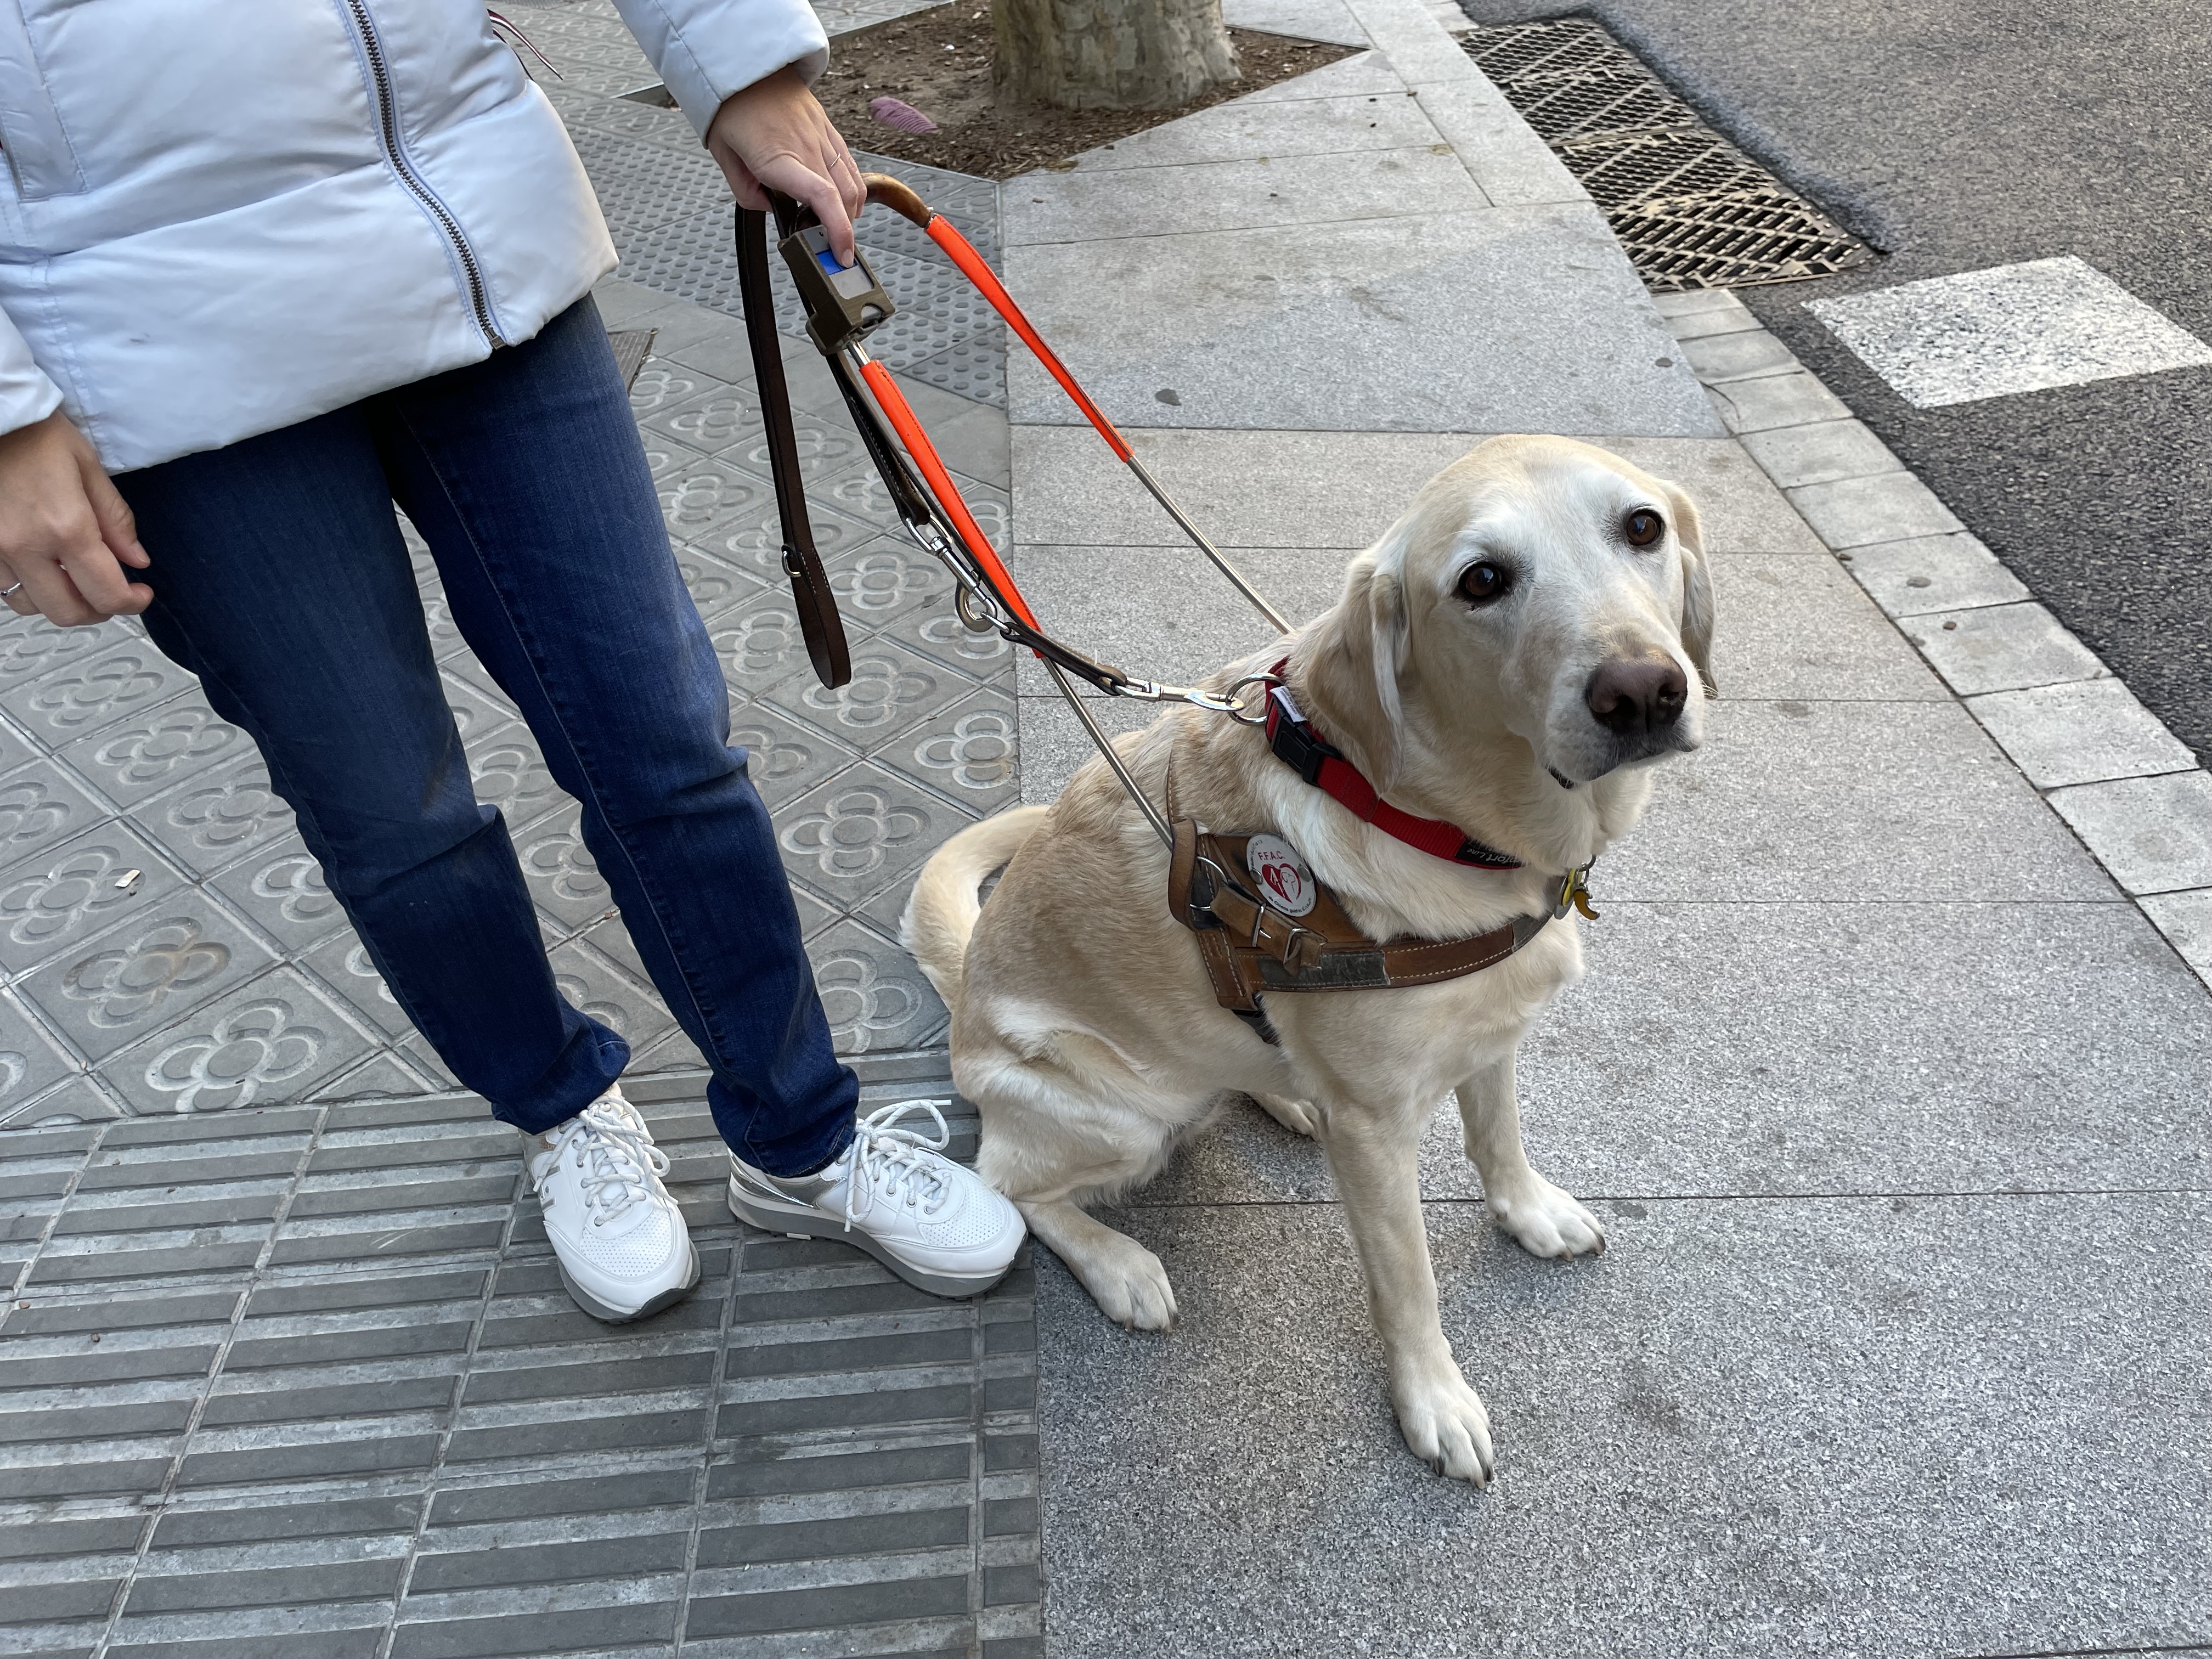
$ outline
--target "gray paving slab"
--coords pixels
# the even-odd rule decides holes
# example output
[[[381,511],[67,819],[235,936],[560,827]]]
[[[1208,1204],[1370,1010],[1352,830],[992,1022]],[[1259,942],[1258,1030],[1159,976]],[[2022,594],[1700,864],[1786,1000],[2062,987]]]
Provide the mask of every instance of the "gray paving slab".
[[[2202,889],[2141,896],[2137,902],[2180,956],[2207,985],[2212,988],[2212,890]]]
[[[1168,1337],[1131,1336],[1107,1324],[1055,1263],[1040,1261],[1041,1395],[1050,1630],[1056,1656],[1285,1655],[1377,1649],[1416,1656],[1484,1651],[1620,1655],[2021,1653],[2200,1641],[2212,1610],[2198,1495],[2205,1479],[2203,1281],[2172,1243],[2206,1224],[2202,1196],[2136,1196],[2086,1206],[2069,1197],[1626,1201],[1600,1206],[1613,1243],[1601,1260],[1569,1266],[1522,1257],[1465,1205],[1429,1209],[1447,1336],[1492,1413],[1501,1474],[1487,1494],[1437,1480],[1407,1455],[1389,1414],[1348,1242],[1332,1210],[1308,1205],[1131,1212],[1128,1224],[1177,1274],[1182,1324]]]
[[[1984,605],[2006,605],[2028,599],[2028,590],[1974,538],[1960,534],[1913,538],[1894,543],[1860,546],[1850,550],[1846,560],[1857,580],[1888,615],[1902,617]]]
[[[1790,374],[1732,381],[1709,388],[1714,405],[1729,431],[1740,434],[1850,417],[1850,410],[1811,373],[1801,370]]]
[[[245,860],[212,878],[207,884],[261,931],[288,950],[312,945],[339,931],[350,934],[341,904],[323,880],[320,867],[296,833],[258,848]]]
[[[855,908],[892,881],[917,869],[937,844],[973,820],[972,816],[875,762],[864,761],[790,804],[777,833],[788,872],[815,896],[849,911]]]
[[[2111,678],[1991,694],[1970,699],[1967,705],[2035,785],[2045,788],[2125,777],[2193,770],[2196,757],[2136,699],[2122,681]]]
[[[1023,749],[1020,797],[1024,805],[1051,805],[1076,771],[1097,755],[1095,747],[1062,699],[1058,695],[1020,699],[1020,725]],[[1142,727],[1158,717],[1157,708],[1124,700],[1094,698],[1085,703],[1105,732],[1113,735]]]
[[[1435,140],[1432,132],[1416,147],[1239,157],[1079,171],[1050,185],[1016,186],[1006,192],[1005,216],[1007,246],[1109,241],[1171,235],[1200,227],[1206,233],[1400,218],[1410,200],[1429,213],[1443,214],[1488,207],[1487,200],[1449,149]]]
[[[1650,811],[1632,836],[1599,865],[1598,885],[1618,898],[1695,900],[1728,890],[1776,901],[1962,900],[1996,896],[2095,900],[2112,896],[2112,882],[1966,712],[1954,704],[1928,702],[1830,702],[1787,698],[1770,702],[1719,702],[1709,710],[1706,747],[1659,769]]]
[[[1223,18],[1231,28],[1245,28],[1340,44],[1364,46],[1368,39],[1340,0],[1224,0]]]
[[[1464,454],[1480,439],[1455,433],[1251,432],[1164,429],[1133,423],[1121,428],[1140,459],[1216,544],[1224,547],[1358,548],[1380,537],[1430,476]],[[1088,427],[1017,425],[1012,430],[1012,507],[1024,544],[1077,547],[1186,546],[1180,532]]]
[[[2015,604],[1969,608],[1946,615],[1928,614],[1912,617],[1906,630],[1953,688],[1961,696],[2087,680],[2102,676],[2104,665],[2043,606],[2031,600]]]
[[[2212,776],[2195,769],[2160,776],[2131,778],[2081,785],[2052,792],[2050,802],[2130,893],[2142,894],[2212,887]]]
[[[0,856],[11,865],[92,828],[107,816],[100,805],[77,780],[47,759],[30,761],[0,780]]]
[[[1583,186],[1549,149],[1538,141],[1494,87],[1479,75],[1472,80],[1430,82],[1419,87],[1416,94],[1422,108],[1492,203],[1500,207],[1579,203],[1586,198]]]
[[[1594,207],[1565,204],[1410,216],[1382,222],[1155,235],[1121,245],[1064,244],[1009,249],[1008,282],[1106,415],[1118,423],[1261,429],[1508,430],[1708,435],[1718,430],[1704,395],[1673,355],[1680,348],[1645,301]],[[1019,356],[1009,364],[1011,410],[1017,424],[1066,421],[1059,390]],[[1583,267],[1575,325],[1547,325],[1563,300],[1555,276],[1561,266]],[[1029,186],[1033,198],[1066,185],[1073,173]],[[1438,337],[1455,342],[1450,354],[1435,351]]]
[[[191,684],[191,676],[166,659],[142,634],[134,629],[106,642],[101,650],[74,659],[66,668],[19,684],[0,696],[0,702],[17,720],[21,729],[54,747],[154,708]]]
[[[75,1059],[50,1037],[41,1023],[13,997],[0,998],[0,1127],[12,1128],[35,1122],[48,1115],[34,1103],[64,1081],[76,1069]]]
[[[1370,51],[1358,52],[1322,68],[1247,94],[1237,101],[1249,105],[1279,101],[1303,101],[1319,97],[1364,95],[1384,93],[1404,96],[1407,89],[1403,78],[1396,74],[1382,54]]]
[[[1788,489],[1902,470],[1902,464],[1861,422],[1842,420],[1744,435],[1743,447],[1775,483]]]
[[[1830,548],[1843,548],[1956,532],[1963,528],[1954,515],[1917,477],[1901,471],[1802,487],[1790,492],[1793,502]]]
[[[180,888],[177,897],[132,915],[17,981],[15,988],[55,1029],[89,1057],[99,1060],[150,1031],[164,1030],[198,1005],[232,989],[274,963],[276,956],[229,915],[199,904],[192,890]]]
[[[295,825],[291,809],[275,793],[258,756],[247,756],[192,778],[137,808],[132,817],[175,859],[195,874],[208,874],[291,832]]]
[[[70,841],[51,847],[0,874],[0,942],[4,942],[3,966],[10,976],[21,976],[112,926],[161,905],[185,880],[152,844],[125,823],[112,821]]]
[[[33,756],[37,751],[14,727],[3,716],[0,716],[0,774],[4,774]]]
[[[1716,614],[1723,620],[1715,636],[1712,670],[1724,697],[1753,701],[1886,700],[1948,701],[1948,693],[1892,624],[1832,561],[1786,555],[1722,554],[1711,557]]]
[[[1076,172],[1084,173],[1230,161],[1420,148],[1437,143],[1439,136],[1419,100],[1372,92],[1263,100],[1244,97],[1164,125],[1079,155]],[[1307,76],[1280,84],[1298,88],[1314,77]]]
[[[1066,549],[1015,549],[1009,567],[1045,624],[1091,653],[1147,678],[1193,685],[1237,656],[1265,648],[1279,637],[1277,629],[1193,548],[1073,551]],[[1356,549],[1242,549],[1235,560],[1240,570],[1295,624],[1310,619],[1333,605],[1342,592],[1344,567]],[[1050,680],[1033,658],[1017,659],[1017,688],[1025,698],[1054,695]],[[1153,602],[1168,592],[1177,595],[1172,606]]]
[[[1589,973],[1531,1032],[1520,1052],[1519,1092],[1531,1160],[1571,1192],[1601,1197],[2203,1189],[2212,1179],[2212,1133],[2203,1118],[2212,1013],[2199,984],[2134,906],[2121,902],[1880,903],[1636,902],[1613,898],[1599,882],[1601,921],[1582,928]],[[1321,1150],[1239,1101],[1158,1181],[1131,1196],[1130,1207],[1326,1200],[1334,1193]],[[1423,1146],[1421,1186],[1433,1198],[1479,1197],[1455,1109],[1441,1103]],[[2142,1011],[2132,1036],[2083,1051],[2081,1037],[2117,1006]]]
[[[201,698],[190,693],[136,714],[64,746],[59,752],[70,766],[111,799],[127,807],[167,787],[181,777],[249,751],[250,743],[242,731],[220,720]]]
[[[1429,478],[1482,441],[1482,434],[1462,432],[1218,431],[1143,427],[1123,429],[1141,460],[1218,546],[1361,548],[1381,535]],[[1024,542],[1038,545],[1130,547],[1187,545],[1178,530],[1087,427],[1016,426],[1012,435],[1016,480],[1012,501]],[[1784,496],[1731,441],[1606,434],[1589,441],[1686,489],[1698,504],[1708,551],[1826,554],[1826,550]]]
[[[1796,358],[1776,339],[1761,331],[1694,336],[1682,343],[1686,359],[1701,380],[1711,386],[1791,371],[1796,367]]]

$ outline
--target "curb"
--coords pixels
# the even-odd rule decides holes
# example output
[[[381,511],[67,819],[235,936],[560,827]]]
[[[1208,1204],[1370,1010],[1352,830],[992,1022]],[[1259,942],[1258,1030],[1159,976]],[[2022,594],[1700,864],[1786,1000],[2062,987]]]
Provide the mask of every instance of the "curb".
[[[1949,511],[1733,294],[1723,289],[1653,296],[1732,434],[1822,541],[2199,978],[2212,988],[2212,775]]]

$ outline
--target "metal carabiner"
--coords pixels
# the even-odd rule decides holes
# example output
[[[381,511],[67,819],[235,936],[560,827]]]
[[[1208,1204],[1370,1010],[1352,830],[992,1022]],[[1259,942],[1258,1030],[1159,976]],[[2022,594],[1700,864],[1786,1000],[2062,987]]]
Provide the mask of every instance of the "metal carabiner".
[[[1272,672],[1243,676],[1231,684],[1224,696],[1231,706],[1226,711],[1235,720],[1250,726],[1261,726],[1266,723],[1268,693],[1284,682]],[[1261,696],[1255,702],[1249,703],[1238,695],[1248,684],[1263,687]]]

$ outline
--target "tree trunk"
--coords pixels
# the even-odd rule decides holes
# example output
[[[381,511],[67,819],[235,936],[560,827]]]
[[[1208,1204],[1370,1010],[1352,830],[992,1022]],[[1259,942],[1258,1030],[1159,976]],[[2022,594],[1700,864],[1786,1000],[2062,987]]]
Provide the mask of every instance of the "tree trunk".
[[[1219,0],[993,0],[995,43],[993,85],[1001,98],[1072,108],[1157,109],[1178,107],[1209,90],[1240,78],[1236,56],[1221,17]]]

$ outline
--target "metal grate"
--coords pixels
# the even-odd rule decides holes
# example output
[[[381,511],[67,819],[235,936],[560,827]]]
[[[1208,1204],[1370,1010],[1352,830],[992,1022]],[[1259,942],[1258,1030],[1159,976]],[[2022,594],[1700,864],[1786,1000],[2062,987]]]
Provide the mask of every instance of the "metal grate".
[[[1586,18],[1563,18],[1474,29],[1463,38],[1468,52],[1592,195],[1649,287],[1660,291],[1747,285],[1823,276],[1867,263],[1873,252],[1717,135],[1601,26]]]
[[[634,389],[638,376],[651,353],[657,329],[610,331],[609,339],[619,372],[627,388]]]

